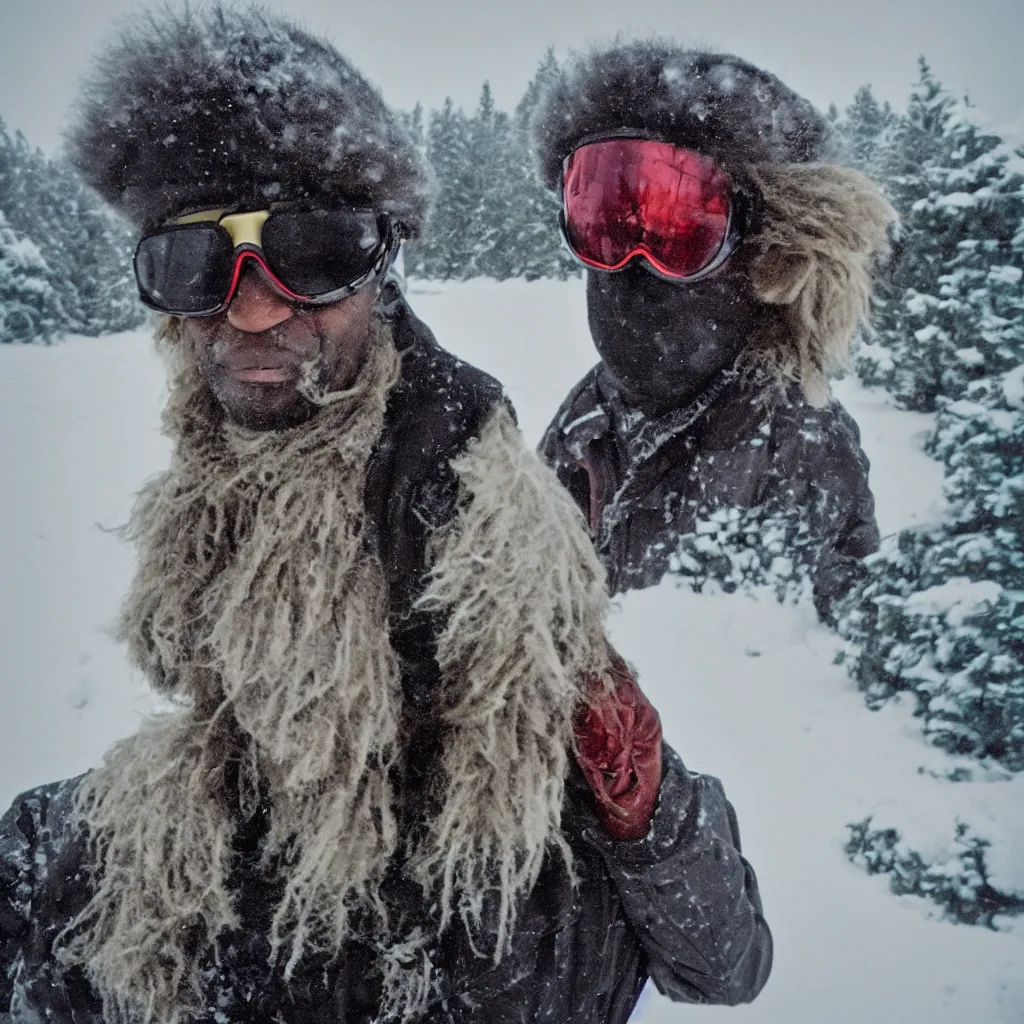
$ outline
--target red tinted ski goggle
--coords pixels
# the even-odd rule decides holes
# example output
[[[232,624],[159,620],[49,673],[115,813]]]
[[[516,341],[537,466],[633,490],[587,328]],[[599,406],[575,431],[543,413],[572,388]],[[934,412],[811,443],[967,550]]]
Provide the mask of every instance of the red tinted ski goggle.
[[[640,138],[614,137],[582,144],[563,163],[561,231],[573,255],[588,267],[604,271],[619,271],[636,257],[643,257],[658,275],[673,281],[692,281],[708,275],[724,263],[742,237],[732,179],[715,161],[704,155],[664,142]]]
[[[226,310],[233,298],[246,260],[257,263],[276,290],[292,303],[323,307],[351,295],[388,269],[398,250],[401,239],[388,218],[366,209],[310,210],[284,208],[236,213],[217,209],[185,216],[141,238],[134,253],[134,269],[142,302],[161,312],[184,317],[212,316]]]

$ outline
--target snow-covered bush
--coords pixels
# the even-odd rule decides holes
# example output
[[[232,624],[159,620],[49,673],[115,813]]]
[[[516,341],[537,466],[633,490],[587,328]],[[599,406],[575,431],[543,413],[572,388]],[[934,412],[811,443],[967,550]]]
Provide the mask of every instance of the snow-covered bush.
[[[1024,393],[1024,366],[970,386],[967,399],[943,401],[930,447],[947,464],[944,488],[948,504],[945,521],[938,528],[905,531],[887,540],[880,551],[867,560],[868,574],[846,600],[840,613],[840,631],[848,642],[843,657],[871,704],[877,706],[898,691],[912,691],[928,738],[950,752],[995,759],[1014,771],[1024,770]]]
[[[669,570],[699,593],[712,580],[728,594],[742,588],[770,587],[780,601],[797,600],[809,592],[815,549],[805,518],[795,513],[770,515],[764,508],[746,509],[733,508],[720,510],[696,522],[694,532],[679,536],[669,560]]]
[[[997,762],[1012,772],[1024,771],[1024,339],[1014,336],[1024,325],[1019,315],[1002,333],[1020,362],[1013,370],[970,384],[963,399],[938,399],[940,407],[929,450],[946,464],[944,489],[948,504],[944,522],[935,528],[902,531],[867,560],[868,575],[841,606],[839,624],[847,643],[841,656],[873,707],[902,691],[912,694],[927,738],[949,752]],[[850,858],[873,872],[890,872],[893,890],[926,896],[943,905],[952,918],[973,923],[990,923],[994,914],[1024,912],[1024,897],[991,886],[985,868],[986,839],[965,830],[957,835],[961,849],[954,858],[938,862],[909,847],[894,829],[870,830],[868,821],[851,826]]]
[[[898,895],[917,895],[939,904],[950,919],[963,923],[991,926],[999,915],[1014,915],[1024,912],[1024,895],[1002,891],[991,882],[986,851],[992,846],[988,840],[973,833],[967,825],[958,822],[954,839],[956,852],[944,861],[930,860],[909,846],[895,828],[871,828],[873,818],[869,817],[862,821],[848,825],[849,837],[845,850],[851,861],[871,874],[888,873],[892,891]]]

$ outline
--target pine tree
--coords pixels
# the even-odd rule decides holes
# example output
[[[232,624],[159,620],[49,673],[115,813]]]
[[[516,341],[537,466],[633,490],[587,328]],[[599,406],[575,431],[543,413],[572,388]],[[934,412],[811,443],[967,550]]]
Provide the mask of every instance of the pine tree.
[[[0,121],[0,206],[11,228],[34,243],[45,263],[47,280],[58,301],[59,319],[54,328],[59,333],[71,332],[92,335],[138,326],[144,319],[144,310],[137,298],[131,268],[132,236],[127,226],[114,217],[70,169],[32,148],[20,132],[11,138]]]
[[[62,292],[74,296],[76,315],[69,329],[90,336],[137,327],[144,321],[144,311],[138,299],[131,264],[134,237],[129,228],[105,208],[70,169],[54,161],[47,168],[48,193],[54,197],[54,211],[60,222],[53,248],[59,252],[62,265]]]
[[[868,560],[869,575],[848,598],[841,619],[841,631],[849,643],[846,661],[871,703],[881,703],[902,689],[914,693],[927,736],[948,751],[996,759],[1012,770],[1024,770],[1024,303],[1019,286],[1024,274],[1024,212],[1020,204],[1022,180],[1017,159],[1000,159],[1001,175],[993,187],[993,199],[1004,218],[1017,218],[1008,247],[997,251],[1002,262],[988,268],[985,278],[976,278],[965,303],[979,315],[969,320],[988,332],[976,341],[993,356],[983,360],[984,377],[964,385],[962,397],[940,397],[936,428],[928,447],[946,466],[944,489],[948,505],[943,523],[936,528],[903,531]],[[1006,224],[999,224],[999,234],[1009,234]]]
[[[545,278],[563,279],[579,275],[580,269],[562,242],[558,228],[559,202],[556,196],[541,184],[532,156],[528,133],[530,121],[544,90],[563,73],[552,49],[548,48],[515,111],[513,143],[515,148],[514,179],[517,183],[518,231],[517,250],[521,253],[522,265],[521,274],[528,279]]]
[[[528,124],[541,92],[552,76],[562,73],[550,48],[512,116],[496,109],[489,83],[484,82],[476,112],[469,118],[448,100],[442,110],[432,113],[426,135],[426,152],[440,187],[422,239],[410,247],[407,262],[411,273],[442,278],[464,278],[485,275],[501,280],[510,277],[567,277],[580,271],[560,241],[557,225],[558,201],[538,180],[529,142]],[[405,117],[407,128],[417,124],[417,111]]]
[[[939,362],[942,396],[951,400],[965,395],[973,381],[1002,373],[1014,367],[1019,357],[1024,303],[1020,281],[1024,271],[1024,256],[1017,236],[1024,216],[1024,163],[995,137],[981,131],[964,119],[955,123],[949,135],[956,144],[956,155],[968,162],[942,176],[940,193],[921,203],[921,214],[931,214],[944,229],[954,250],[938,278],[938,301],[931,305],[931,325],[940,341]]]
[[[882,155],[888,151],[892,141],[892,133],[898,121],[888,102],[880,105],[875,98],[870,85],[866,85],[857,90],[852,103],[846,108],[842,117],[837,123],[846,144],[848,162],[852,166],[874,178],[880,175]]]
[[[892,124],[888,147],[875,148],[873,170],[900,216],[897,259],[889,274],[878,283],[874,321],[875,343],[861,346],[855,358],[856,369],[864,384],[884,386],[909,408],[930,409],[938,392],[940,376],[933,355],[931,331],[917,337],[914,332],[925,329],[912,318],[924,312],[937,279],[936,264],[941,258],[938,242],[928,232],[915,213],[915,204],[930,195],[929,170],[943,162],[946,129],[953,100],[934,77],[924,57],[919,63],[919,79],[912,90],[907,112]],[[857,112],[859,120],[871,119],[870,105],[863,96]]]
[[[855,362],[862,381],[885,386],[904,408],[933,412],[940,395],[961,396],[971,382],[1002,367],[993,349],[979,350],[981,311],[971,297],[976,283],[985,279],[991,266],[1003,264],[1012,235],[1013,212],[1007,213],[1008,203],[993,197],[993,187],[1013,187],[1000,170],[1007,158],[999,156],[1001,139],[977,128],[969,105],[948,95],[922,58],[919,80],[913,91],[906,115],[888,126],[879,126],[885,110],[875,111],[869,96],[863,94],[848,122],[860,126],[853,136],[901,215],[900,257],[889,278],[881,283],[875,319],[875,343],[862,347]],[[875,145],[874,139],[892,138],[889,146]]]
[[[397,111],[398,119],[412,139],[415,145],[425,150],[426,142],[422,104],[417,102],[411,112]]]
[[[432,112],[426,135],[427,155],[437,180],[438,190],[421,240],[409,249],[409,272],[422,276],[446,279],[459,276],[458,269],[464,261],[466,238],[471,218],[466,187],[470,164],[467,118],[461,109],[456,109],[449,97],[441,110]]]
[[[57,296],[49,281],[50,271],[37,246],[12,228],[0,211],[0,343],[43,341],[48,343],[60,329],[63,313]]]
[[[935,431],[925,447],[945,465],[946,512],[939,526],[900,532],[867,561],[867,575],[839,608],[839,628],[847,647],[840,656],[873,707],[901,692],[911,695],[927,738],[951,753],[995,761],[1011,771],[1024,771],[1024,288],[1024,159],[977,126],[970,105],[946,94],[924,61],[906,118],[897,118],[887,146],[871,146],[878,125],[866,96],[861,97],[859,120],[867,129],[860,167],[878,174],[903,219],[902,258],[883,293],[877,344],[862,349],[857,370],[869,383],[884,383],[905,407],[937,410]],[[1024,913],[1020,894],[999,891],[988,879],[985,855],[989,842],[958,824],[953,855],[936,859],[909,848],[894,828],[873,828],[868,820],[850,825],[849,857],[869,871],[889,873],[893,892],[918,894],[939,903],[954,920],[990,925],[995,915]]]
[[[517,255],[514,249],[516,208],[515,203],[515,184],[509,176],[509,119],[506,113],[496,111],[489,82],[484,82],[477,110],[469,125],[469,139],[471,158],[471,171],[466,178],[468,191],[467,199],[471,208],[470,251],[460,269],[462,277],[490,276],[500,280],[516,275]]]
[[[66,227],[55,211],[56,198],[48,191],[48,164],[40,150],[33,150],[22,133],[17,131],[12,139],[3,129],[0,133],[0,146],[3,150],[2,171],[0,178],[0,207],[8,226],[20,236],[32,241],[43,262],[47,284],[58,298],[60,317],[54,328],[57,333],[76,330],[81,321],[77,292],[68,285],[68,268],[64,259],[63,233]]]
[[[846,162],[877,181],[882,179],[882,161],[893,144],[893,136],[899,121],[888,103],[880,106],[868,84],[858,89],[852,102],[841,115],[833,108],[829,114],[842,142]],[[854,356],[854,364],[862,381],[870,387],[886,384],[893,367],[893,356],[888,346],[879,342],[871,331],[860,337]],[[886,268],[880,266],[878,276],[880,280],[876,297],[876,312],[883,320],[883,337],[885,300],[895,293],[894,284],[886,279]]]

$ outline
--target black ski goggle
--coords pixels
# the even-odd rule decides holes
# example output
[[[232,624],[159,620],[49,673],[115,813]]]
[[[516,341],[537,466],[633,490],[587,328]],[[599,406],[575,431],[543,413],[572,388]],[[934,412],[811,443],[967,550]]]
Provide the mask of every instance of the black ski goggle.
[[[398,252],[400,237],[389,218],[367,209],[306,210],[285,208],[234,213],[216,209],[186,216],[143,237],[136,246],[133,263],[140,296],[145,304],[161,312],[182,317],[212,316],[225,311],[234,297],[246,260],[257,262],[277,292],[293,303],[311,306],[326,306],[349,296],[386,271]]]

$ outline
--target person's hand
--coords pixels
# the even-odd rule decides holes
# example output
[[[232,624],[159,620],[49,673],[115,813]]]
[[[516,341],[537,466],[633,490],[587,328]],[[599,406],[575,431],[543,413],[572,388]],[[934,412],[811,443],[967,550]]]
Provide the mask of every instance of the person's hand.
[[[577,759],[597,802],[598,813],[605,831],[615,839],[634,840],[646,836],[656,804],[660,787],[662,730],[658,713],[643,694],[630,670],[618,655],[613,655],[610,673],[615,683],[614,691],[607,692],[603,681],[593,677],[588,680],[587,703],[579,710],[574,721]]]

